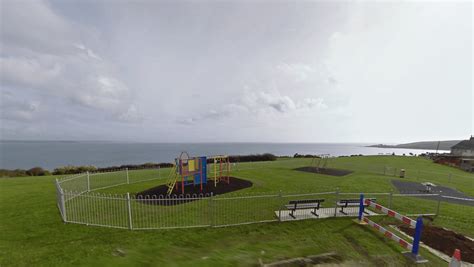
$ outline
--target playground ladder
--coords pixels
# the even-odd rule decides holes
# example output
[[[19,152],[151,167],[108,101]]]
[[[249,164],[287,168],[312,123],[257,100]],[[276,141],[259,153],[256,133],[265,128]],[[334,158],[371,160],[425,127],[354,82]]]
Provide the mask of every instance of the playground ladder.
[[[177,166],[175,165],[172,169],[169,175],[167,185],[168,188],[167,193],[169,195],[171,194],[176,184],[178,176],[177,173]]]

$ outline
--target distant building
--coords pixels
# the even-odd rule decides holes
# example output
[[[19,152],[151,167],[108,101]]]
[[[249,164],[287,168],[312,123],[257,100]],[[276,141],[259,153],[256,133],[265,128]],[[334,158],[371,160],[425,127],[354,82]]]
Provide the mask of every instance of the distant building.
[[[472,135],[469,140],[465,140],[458,143],[452,147],[451,148],[451,153],[453,156],[464,157],[474,157],[474,138]]]
[[[462,159],[461,159],[459,167],[464,170],[470,172],[474,172],[474,158],[464,158]]]

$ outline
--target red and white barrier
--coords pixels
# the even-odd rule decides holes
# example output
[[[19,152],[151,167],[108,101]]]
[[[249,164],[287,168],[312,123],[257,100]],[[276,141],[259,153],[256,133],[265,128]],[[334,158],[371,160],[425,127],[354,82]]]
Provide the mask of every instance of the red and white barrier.
[[[412,244],[409,243],[383,227],[376,223],[370,220],[366,217],[363,217],[363,221],[367,223],[369,225],[376,229],[383,234],[384,234],[385,237],[389,238],[398,243],[403,247],[408,250],[412,250]]]
[[[369,199],[364,199],[366,205],[367,205],[373,208],[382,212],[383,213],[388,215],[389,217],[393,217],[403,222],[404,223],[413,227],[416,227],[416,221],[412,219],[394,211],[380,205],[374,202]]]
[[[418,254],[419,250],[419,244],[421,239],[421,235],[423,227],[423,220],[421,216],[418,217],[416,221],[410,218],[400,214],[392,210],[382,206],[374,202],[369,199],[365,199],[364,194],[360,194],[358,222],[362,222],[363,221],[380,232],[384,234],[385,237],[389,238],[394,241],[395,241],[403,247],[412,251],[404,253],[408,257],[417,263],[423,263],[428,261],[424,259]],[[408,225],[409,225],[415,228],[415,232],[412,245],[381,226],[370,220],[364,216],[364,209],[365,205],[373,208],[389,216],[397,219]]]

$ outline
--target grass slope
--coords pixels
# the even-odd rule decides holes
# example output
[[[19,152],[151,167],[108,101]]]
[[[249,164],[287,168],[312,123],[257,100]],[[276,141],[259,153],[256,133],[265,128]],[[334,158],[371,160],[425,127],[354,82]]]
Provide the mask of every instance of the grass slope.
[[[0,266],[24,266],[28,265],[51,266],[85,265],[92,266],[242,266],[257,265],[259,261],[268,262],[291,257],[303,256],[332,251],[339,253],[349,262],[363,266],[398,266],[411,264],[400,254],[402,248],[368,228],[354,224],[350,219],[311,220],[285,223],[267,223],[232,227],[142,231],[131,231],[62,223],[56,205],[54,177],[0,178],[0,234]],[[408,178],[414,180],[430,179],[438,183],[457,188],[470,196],[474,196],[474,176],[451,168],[434,164],[421,158],[381,156],[377,157],[360,157],[332,159],[329,163],[329,167],[339,167],[354,170],[353,174],[343,177],[336,177],[300,172],[292,169],[310,164],[310,159],[286,159],[273,162],[249,163],[239,165],[234,168],[233,175],[252,180],[254,187],[244,190],[245,193],[276,192],[312,192],[332,191],[337,187],[344,192],[387,192],[394,189],[389,181],[395,177],[373,173],[386,165],[396,168],[406,168],[408,172],[424,171],[418,177]],[[441,216],[435,219],[434,224],[454,229],[473,236],[473,207],[441,203]],[[394,199],[394,208],[408,212],[432,210],[436,206],[433,201],[400,199]],[[166,181],[166,175],[161,175],[162,179],[105,189],[101,192],[113,193],[138,192]],[[421,254],[431,261],[426,266],[446,265],[423,249]],[[153,176],[148,170],[129,173],[138,176]],[[456,174],[455,179],[444,177],[448,173]],[[429,173],[444,174],[436,176]]]

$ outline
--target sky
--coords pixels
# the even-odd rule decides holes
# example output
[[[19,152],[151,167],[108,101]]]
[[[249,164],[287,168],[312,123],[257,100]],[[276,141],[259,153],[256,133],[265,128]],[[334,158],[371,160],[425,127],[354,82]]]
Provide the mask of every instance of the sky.
[[[0,73],[0,139],[31,140],[94,140],[156,142],[376,142],[399,143],[412,141],[466,139],[474,132],[473,53],[473,5],[470,1],[462,2],[257,1],[48,1],[0,0],[1,22]]]

